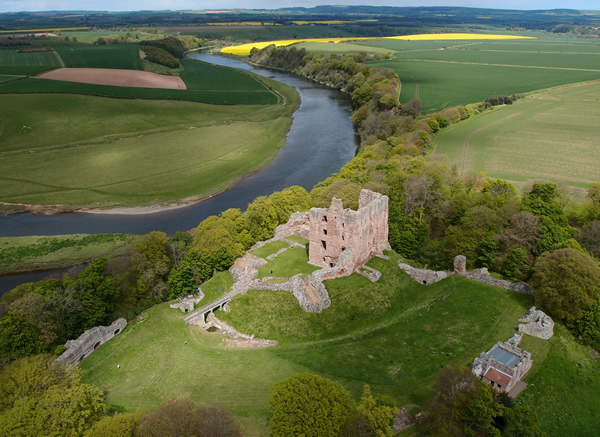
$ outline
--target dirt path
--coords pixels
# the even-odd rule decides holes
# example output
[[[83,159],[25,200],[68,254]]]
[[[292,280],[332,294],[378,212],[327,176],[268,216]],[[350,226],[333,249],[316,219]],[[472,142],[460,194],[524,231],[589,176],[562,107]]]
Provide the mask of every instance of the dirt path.
[[[59,53],[54,50],[52,50],[52,51],[60,63],[63,69],[64,68],[66,67],[66,66],[64,62],[59,54]]]

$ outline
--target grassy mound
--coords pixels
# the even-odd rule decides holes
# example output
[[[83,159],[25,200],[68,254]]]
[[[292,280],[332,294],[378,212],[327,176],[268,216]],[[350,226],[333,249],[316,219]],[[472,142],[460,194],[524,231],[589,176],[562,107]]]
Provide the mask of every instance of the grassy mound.
[[[326,282],[333,305],[321,314],[305,314],[290,293],[252,292],[231,301],[232,312],[216,314],[243,332],[280,341],[277,347],[265,349],[232,348],[224,344],[220,335],[207,333],[194,326],[186,326],[180,318],[183,314],[164,305],[152,308],[139,320],[133,321],[121,335],[101,347],[81,364],[85,380],[106,389],[108,403],[132,410],[152,407],[169,398],[187,396],[199,403],[219,402],[232,411],[243,424],[248,435],[265,435],[267,415],[265,400],[272,384],[299,371],[314,372],[341,382],[358,399],[364,383],[369,383],[375,392],[388,394],[414,412],[422,408],[440,368],[448,364],[465,366],[497,341],[509,339],[519,318],[533,302],[531,297],[476,283],[461,277],[453,277],[429,286],[416,283],[396,267],[397,257],[389,261],[374,259],[368,264],[384,273],[378,283],[372,283],[358,275]],[[572,435],[592,435],[589,431],[598,418],[594,407],[599,401],[600,364],[572,339],[564,328],[557,325],[555,337],[547,342],[526,336],[521,346],[533,353],[534,367],[525,380],[531,384],[522,396],[526,402],[535,403],[546,431],[551,435],[565,435],[565,430],[574,430]],[[231,282],[226,273],[217,280],[222,288]]]

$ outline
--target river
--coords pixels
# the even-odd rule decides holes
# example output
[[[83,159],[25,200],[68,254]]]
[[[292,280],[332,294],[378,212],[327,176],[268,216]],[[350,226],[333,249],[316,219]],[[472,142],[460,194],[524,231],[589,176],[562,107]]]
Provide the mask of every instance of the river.
[[[248,203],[261,195],[267,195],[293,185],[299,185],[309,190],[318,182],[325,179],[353,158],[359,143],[350,119],[351,102],[348,96],[338,91],[288,73],[256,67],[240,61],[199,53],[189,55],[195,59],[215,64],[242,69],[279,81],[295,88],[300,94],[301,104],[293,117],[293,123],[287,137],[287,143],[270,165],[241,181],[223,193],[198,203],[186,207],[143,215],[76,213],[64,213],[49,215],[23,213],[0,217],[0,236],[51,235],[78,233],[120,233],[143,234],[153,231],[162,231],[170,235],[176,232],[192,229],[208,216],[217,214],[229,208],[246,209]],[[11,275],[10,285],[7,277],[0,277],[0,295],[16,285],[16,275]],[[23,273],[22,282],[37,280]]]

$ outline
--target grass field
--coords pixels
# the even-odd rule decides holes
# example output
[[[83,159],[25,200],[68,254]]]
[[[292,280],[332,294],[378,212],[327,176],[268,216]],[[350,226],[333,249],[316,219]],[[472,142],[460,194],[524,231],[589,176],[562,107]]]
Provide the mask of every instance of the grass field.
[[[119,255],[127,251],[138,237],[133,235],[117,234],[100,234],[96,235],[81,234],[44,236],[12,237],[0,237],[0,274],[13,273],[17,272],[63,268],[85,263],[100,257],[111,257]]]
[[[278,256],[259,268],[257,278],[259,279],[272,276],[282,278],[287,278],[299,274],[303,277],[319,269],[319,267],[308,264],[308,254],[306,248],[292,248],[278,255]]]
[[[390,53],[390,50],[383,48],[369,46],[342,42],[338,43],[310,42],[305,43],[299,43],[294,46],[299,50],[303,48],[310,52],[341,54],[355,54],[359,53],[376,54],[376,53],[383,54]]]
[[[381,61],[370,64],[393,68],[401,78],[402,84],[401,102],[405,103],[417,96],[423,100],[423,112],[434,112],[447,107],[482,101],[492,95],[504,94],[509,95],[600,78],[600,67],[597,61],[600,48],[593,42],[565,37],[546,37],[546,39],[505,41],[433,41],[370,40],[359,44],[373,46],[394,51],[392,60]]]
[[[140,46],[136,44],[92,45],[73,43],[68,45],[63,45],[55,47],[55,49],[65,63],[65,67],[76,68],[97,68],[124,69],[143,70],[141,59],[139,55]]]
[[[195,326],[186,326],[180,319],[182,313],[163,305],[152,308],[130,324],[122,334],[101,347],[81,364],[85,381],[99,385],[106,392],[109,405],[121,407],[128,411],[155,406],[167,399],[185,397],[200,403],[220,403],[233,412],[244,426],[246,435],[266,435],[266,396],[274,382],[301,371],[314,372],[341,382],[358,400],[364,383],[369,383],[375,392],[389,394],[413,413],[421,410],[424,401],[429,397],[439,369],[448,364],[465,366],[499,340],[505,341],[514,331],[518,318],[532,303],[531,297],[510,292],[456,277],[428,286],[419,285],[398,269],[395,254],[390,261],[375,259],[368,264],[384,273],[381,280],[374,284],[358,275],[326,282],[333,305],[321,314],[305,314],[291,294],[280,292],[251,292],[232,300],[230,313],[216,314],[243,332],[280,341],[275,348],[233,348],[224,344],[221,335],[207,333]],[[523,394],[535,401],[549,435],[567,435],[559,431],[574,429],[581,435],[592,435],[586,427],[597,419],[597,411],[592,411],[599,401],[598,378],[600,364],[591,358],[559,327],[555,338],[548,342],[526,338],[524,343],[532,352],[535,366],[527,380],[534,384]],[[572,392],[569,380],[576,373],[585,378],[577,384],[578,392]],[[559,402],[561,396],[574,398],[573,403]],[[570,422],[556,422],[558,413]],[[565,350],[569,352],[569,359],[560,357]],[[578,423],[577,427],[567,428],[573,421]]]
[[[290,125],[291,115],[298,103],[298,96],[292,89],[264,78],[268,86],[285,95],[285,103],[268,106],[218,106],[189,103],[133,100],[124,105],[120,100],[72,95],[5,95],[0,110],[1,143],[0,150],[3,171],[0,177],[0,200],[12,203],[85,205],[125,205],[130,206],[198,199],[224,189],[240,177],[261,167],[273,157]]]
[[[0,50],[0,68],[9,67],[48,67],[48,69],[53,68],[60,67],[61,64],[55,53],[51,51],[33,52],[29,52],[19,53],[17,49],[12,50]]]
[[[544,180],[586,189],[590,183],[600,181],[600,158],[597,141],[600,131],[600,115],[597,110],[597,103],[600,98],[600,82],[593,82],[535,94],[510,106],[501,107],[485,113],[481,116],[461,123],[441,133],[434,153],[447,155],[452,163],[456,163],[461,174],[484,171],[488,176],[507,180],[519,186],[531,180]]]

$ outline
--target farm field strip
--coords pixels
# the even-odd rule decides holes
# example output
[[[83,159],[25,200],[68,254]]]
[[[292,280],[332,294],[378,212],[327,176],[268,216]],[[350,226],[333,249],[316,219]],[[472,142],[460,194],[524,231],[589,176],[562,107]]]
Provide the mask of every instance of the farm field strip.
[[[285,47],[293,44],[302,43],[338,43],[352,41],[368,41],[380,39],[401,40],[411,41],[414,40],[418,41],[461,40],[476,40],[481,39],[485,40],[504,39],[514,39],[531,38],[515,35],[470,34],[453,33],[451,34],[427,34],[403,36],[383,37],[344,37],[322,38],[303,38],[283,40],[277,40],[262,42],[255,42],[222,48],[220,52],[242,56],[249,56],[252,49],[255,48],[260,50],[272,44],[278,47]]]
[[[445,64],[475,65],[499,67],[527,68],[536,69],[562,70],[571,71],[600,72],[600,69],[583,68],[565,67],[541,66],[530,65],[514,64],[502,64],[479,62],[469,62],[461,61],[443,60],[425,59],[409,58],[403,58],[402,61],[415,62],[440,63]]]
[[[600,159],[595,141],[600,134],[600,115],[595,109],[600,98],[600,82],[577,85],[534,95],[510,106],[499,108],[474,119],[466,121],[439,135],[434,154],[447,154],[452,162],[457,162],[463,174],[468,172],[483,171],[489,176],[508,180],[520,185],[528,180],[547,180],[585,189],[590,182],[597,182],[599,177]]]

